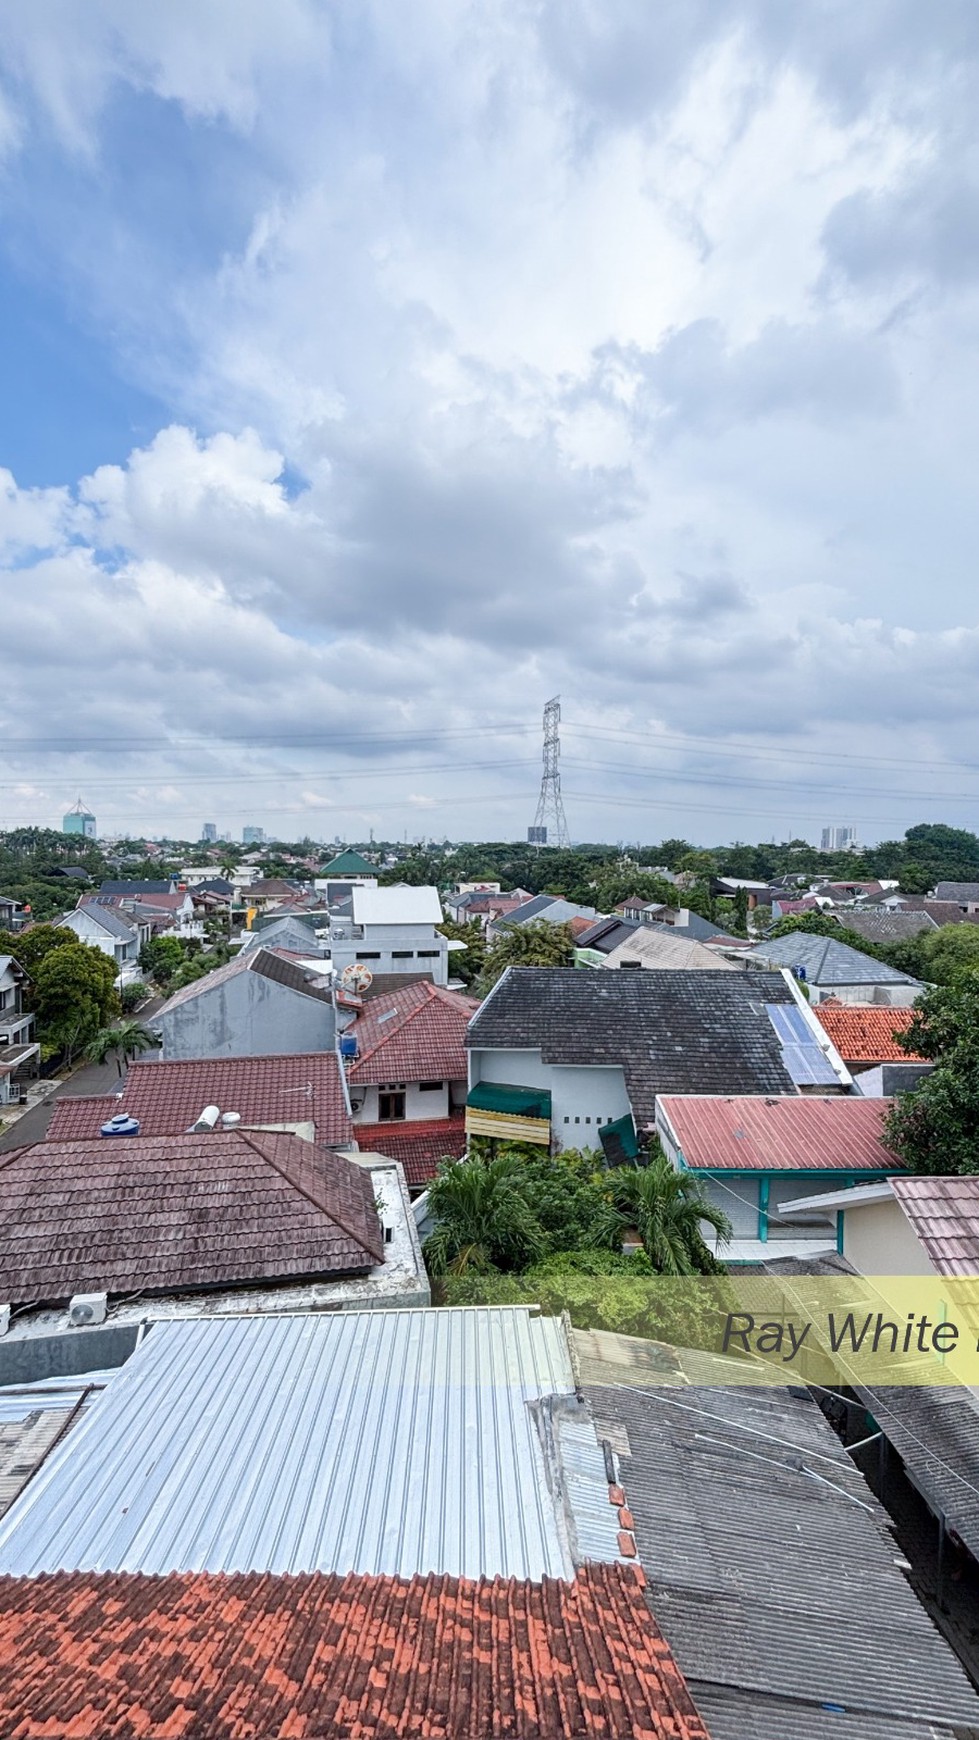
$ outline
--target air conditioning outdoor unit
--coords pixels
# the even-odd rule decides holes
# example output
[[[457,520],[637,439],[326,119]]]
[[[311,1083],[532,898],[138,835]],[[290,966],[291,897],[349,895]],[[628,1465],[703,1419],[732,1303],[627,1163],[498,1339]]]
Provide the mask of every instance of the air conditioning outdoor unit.
[[[104,1322],[107,1314],[107,1293],[101,1292],[73,1296],[69,1304],[68,1317],[69,1327],[80,1327],[100,1324]]]

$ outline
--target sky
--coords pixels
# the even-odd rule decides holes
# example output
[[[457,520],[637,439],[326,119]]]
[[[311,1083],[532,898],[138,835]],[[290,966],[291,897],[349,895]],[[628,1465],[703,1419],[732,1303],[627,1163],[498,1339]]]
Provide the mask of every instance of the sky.
[[[971,0],[522,0],[178,0],[154,8],[118,0],[6,0],[0,54],[0,826],[54,825],[80,794],[105,832],[197,837],[205,819],[231,831],[253,822],[278,838],[521,838],[535,817],[544,701],[561,695],[563,796],[572,838],[609,841],[815,839],[824,824],[852,823],[868,843],[925,820],[979,826],[979,490],[979,11]]]

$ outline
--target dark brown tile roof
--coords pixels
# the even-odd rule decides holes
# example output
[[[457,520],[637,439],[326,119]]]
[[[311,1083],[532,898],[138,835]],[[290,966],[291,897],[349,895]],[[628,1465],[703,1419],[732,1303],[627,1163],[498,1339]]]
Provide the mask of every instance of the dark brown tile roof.
[[[239,1112],[244,1126],[313,1122],[317,1142],[335,1146],[350,1140],[351,1124],[344,1097],[339,1061],[334,1052],[309,1053],[136,1062],[131,1064],[121,1099],[94,1098],[57,1100],[47,1134],[47,1140],[67,1140],[97,1136],[102,1124],[117,1112],[125,1112],[139,1120],[141,1137],[179,1134],[188,1131],[206,1105],[217,1104],[222,1112]]]
[[[376,1152],[401,1163],[409,1187],[417,1187],[427,1183],[435,1176],[439,1162],[444,1158],[459,1159],[466,1153],[465,1118],[461,1116],[455,1118],[353,1125],[353,1135],[363,1152]]]
[[[467,1080],[465,1037],[468,1023],[479,1005],[478,1000],[423,982],[408,984],[383,996],[372,999],[349,1031],[357,1041],[358,1055],[348,1072],[349,1082],[363,1085],[394,1080]]]
[[[898,1201],[935,1270],[942,1275],[974,1276],[979,1274],[979,1176],[915,1176],[891,1180],[891,1184]]]
[[[164,1137],[144,1137],[37,1143],[0,1157],[0,1298],[17,1303],[62,1301],[77,1292],[164,1292],[364,1272],[383,1259],[383,1242],[369,1172],[294,1135],[235,1131]]]
[[[571,1582],[467,1581],[441,1576],[403,1580],[357,1576],[186,1575],[158,1577],[82,1574],[0,1579],[0,1733],[22,1740],[241,1740],[330,1740],[335,1737],[388,1740],[400,1735],[450,1740],[710,1740],[680,1672],[643,1599],[641,1577],[633,1567],[592,1565]]]

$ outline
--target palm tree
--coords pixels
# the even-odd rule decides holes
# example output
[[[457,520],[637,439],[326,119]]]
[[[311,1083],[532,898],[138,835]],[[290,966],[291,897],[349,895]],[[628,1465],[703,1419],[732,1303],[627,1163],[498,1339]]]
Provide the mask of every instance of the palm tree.
[[[156,1038],[144,1025],[135,1020],[127,1020],[99,1030],[86,1048],[86,1056],[90,1062],[102,1064],[112,1055],[116,1055],[119,1077],[123,1075],[123,1065],[157,1044]]]
[[[716,1231],[719,1241],[728,1240],[732,1226],[726,1214],[707,1199],[699,1179],[675,1169],[661,1151],[653,1153],[647,1166],[616,1173],[614,1189],[621,1208],[633,1217],[645,1251],[658,1273],[674,1277],[714,1273],[718,1266],[701,1233],[701,1222],[705,1222]]]
[[[443,1166],[429,1189],[428,1205],[437,1225],[423,1247],[431,1274],[485,1272],[489,1269],[521,1270],[546,1254],[546,1236],[521,1194],[517,1185],[518,1171],[511,1159],[503,1157],[492,1160],[465,1159]]]

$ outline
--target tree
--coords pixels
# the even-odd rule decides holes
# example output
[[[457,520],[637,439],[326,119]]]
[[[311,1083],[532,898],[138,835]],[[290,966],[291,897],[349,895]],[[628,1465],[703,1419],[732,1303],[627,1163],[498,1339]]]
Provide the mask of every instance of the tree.
[[[111,1055],[116,1055],[119,1077],[123,1075],[123,1065],[132,1061],[141,1053],[154,1047],[158,1043],[151,1031],[136,1020],[128,1020],[99,1030],[92,1038],[86,1048],[86,1055],[91,1062],[102,1064]]]
[[[139,964],[144,973],[152,977],[164,989],[187,958],[182,941],[175,936],[161,935],[150,939],[142,948],[139,955]]]
[[[120,1011],[115,989],[116,963],[99,950],[77,942],[71,945],[52,948],[41,960],[34,974],[33,1003],[37,1016],[42,1047],[48,1056],[62,1052],[69,1067],[76,1054]]]
[[[884,1139],[912,1171],[932,1174],[979,1173],[979,976],[974,975],[956,984],[935,989],[919,1000],[904,1031],[895,1033],[900,1045],[909,1052],[935,1062],[934,1069],[913,1092],[897,1096],[885,1120]]]
[[[484,969],[479,979],[477,994],[485,996],[508,966],[550,967],[571,966],[574,954],[574,939],[569,924],[554,925],[541,918],[522,925],[509,925],[491,944],[486,953]]]
[[[748,936],[748,918],[749,906],[748,891],[743,887],[739,887],[736,891],[733,906],[733,928],[738,936]]]
[[[730,1237],[731,1224],[727,1216],[705,1197],[701,1182],[688,1173],[677,1171],[659,1149],[652,1152],[648,1166],[620,1171],[616,1176],[616,1193],[620,1209],[633,1216],[646,1254],[658,1274],[675,1277],[717,1273],[720,1268],[701,1234],[701,1222],[707,1222],[723,1241]]]
[[[423,1252],[432,1275],[525,1268],[546,1253],[546,1237],[519,1190],[517,1166],[511,1157],[505,1156],[492,1160],[468,1159],[442,1165],[428,1192],[429,1209],[436,1222],[435,1230],[426,1241]]]
[[[476,981],[484,968],[487,949],[485,934],[479,922],[475,920],[463,923],[446,920],[437,928],[449,939],[465,943],[465,951],[453,951],[451,964],[453,975],[458,975],[468,988]]]
[[[37,965],[54,949],[69,946],[78,946],[78,939],[72,930],[48,924],[39,924],[19,933],[0,933],[0,952],[12,955],[33,979]]]

